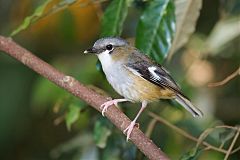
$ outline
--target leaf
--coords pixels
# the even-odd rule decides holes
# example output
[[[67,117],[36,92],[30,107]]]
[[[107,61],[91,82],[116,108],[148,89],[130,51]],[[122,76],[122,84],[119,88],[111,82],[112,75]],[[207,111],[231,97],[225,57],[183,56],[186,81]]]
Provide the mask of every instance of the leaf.
[[[226,130],[220,133],[219,134],[219,140],[220,140],[222,144],[224,144],[235,136],[236,132],[235,130]]]
[[[52,0],[46,0],[43,4],[36,8],[34,12],[31,16],[26,17],[21,25],[16,28],[10,35],[11,37],[14,36],[21,31],[26,29],[26,28],[30,26],[30,24],[34,22],[40,17],[41,17],[46,7]]]
[[[215,26],[213,30],[210,35],[206,41],[206,49],[208,53],[216,54],[218,53],[227,47],[229,43],[235,39],[240,36],[240,20],[240,16],[239,16],[237,17],[236,17],[219,21]]]
[[[74,104],[70,104],[69,108],[69,112],[67,112],[66,117],[65,116],[67,128],[70,132],[71,128],[71,125],[75,122],[76,122],[79,117],[80,113],[80,109],[81,109],[78,105]]]
[[[51,158],[49,159],[65,159],[63,158],[67,153],[71,153],[72,155],[76,152],[81,152],[81,154],[83,157],[85,153],[86,154],[87,149],[89,149],[95,146],[93,143],[92,136],[90,132],[82,132],[79,134],[75,134],[77,135],[73,136],[69,139],[68,139],[55,147],[50,151],[50,154]],[[77,158],[83,160],[82,159],[84,158],[80,157],[82,158]],[[75,160],[76,158],[70,158]]]
[[[71,159],[78,160],[99,160],[99,151],[97,147],[95,145],[91,144],[92,145],[85,145],[83,149],[81,147],[80,151],[78,148],[77,151],[78,149],[78,154],[74,155],[75,156]]]
[[[128,11],[128,7],[131,1],[127,0],[113,0],[107,8],[103,16],[102,22],[101,25],[101,37],[114,36],[120,36],[120,35],[122,31],[124,22],[127,16]],[[102,71],[102,67],[100,61],[98,60],[96,64],[96,67],[98,71]]]
[[[202,0],[196,0],[198,1],[190,0],[175,0],[174,2],[175,6],[176,24],[176,33],[174,39],[168,58],[169,59],[172,57],[173,53],[182,47],[186,43],[193,32],[194,32],[197,20],[200,14],[200,10],[202,6]]]
[[[126,140],[124,136],[122,136],[122,133],[118,132],[113,132],[109,138],[108,139],[106,147],[102,150],[102,159],[107,160],[133,160],[138,159],[140,158],[136,158],[137,153],[137,149],[135,145],[132,143],[126,143]]]
[[[66,0],[59,2],[59,5],[69,5],[77,1],[78,0]]]
[[[110,129],[111,127],[108,121],[105,119],[101,117],[102,118],[99,118],[95,124],[94,129],[94,139],[97,146],[101,148],[105,148],[106,146],[107,140],[108,138],[111,134],[111,129]]]
[[[96,63],[96,67],[97,71],[103,72],[102,66],[100,60],[98,59]]]
[[[42,77],[39,77],[34,84],[32,93],[31,102],[31,106],[33,106],[33,112],[37,114],[41,114],[44,113],[48,106],[48,105],[45,104],[52,104],[58,101],[59,97],[64,98],[62,97],[66,97],[66,92],[55,85],[49,81]]]
[[[137,27],[136,40],[136,47],[140,49],[141,51],[150,56],[158,62],[162,62],[163,59],[168,53],[172,43],[174,32],[175,34],[175,23],[174,6],[172,0],[152,0],[154,1],[150,1],[150,3],[145,10],[141,16]]]
[[[121,32],[122,32],[123,24],[126,18],[128,11],[128,4],[129,4],[127,0],[113,0],[107,8],[103,16],[101,27],[101,35],[102,37],[109,36],[120,36]]]
[[[199,147],[195,147],[193,148],[182,156],[180,159],[181,160],[197,160],[198,156],[200,155],[201,151],[202,151],[204,150],[197,148]]]

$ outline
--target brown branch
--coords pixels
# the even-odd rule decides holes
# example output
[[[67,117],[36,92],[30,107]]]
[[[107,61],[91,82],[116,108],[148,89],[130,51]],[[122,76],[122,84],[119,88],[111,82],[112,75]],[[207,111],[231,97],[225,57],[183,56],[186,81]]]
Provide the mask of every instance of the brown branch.
[[[240,150],[240,146],[238,146],[238,147],[234,149],[234,150],[230,153],[233,154],[239,151]]]
[[[185,131],[172,124],[159,116],[151,112],[148,113],[148,114],[155,119],[164,124],[170,128],[171,128],[178,133],[187,138],[198,143],[199,142],[198,138],[195,137],[191,135]],[[227,152],[226,150],[216,147],[210,144],[205,141],[202,141],[199,143],[205,146],[209,149],[210,149],[226,154]]]
[[[240,133],[239,134],[240,130],[240,127],[238,127],[238,129],[231,144],[225,156],[224,160],[227,160],[229,156],[232,152],[232,150],[237,140]]]
[[[61,72],[54,68],[50,65],[37,57],[13,41],[9,38],[4,37],[0,36],[0,50],[4,52],[13,57],[44,77],[51,81],[60,87],[66,90],[70,93],[79,98],[83,100],[97,110],[101,112],[100,105],[107,101],[107,98],[97,93],[80,83],[72,77],[65,75]],[[169,159],[164,152],[162,152],[160,148],[155,145],[149,138],[147,138],[141,130],[135,127],[130,137],[130,139],[148,159],[155,160],[167,160]],[[116,127],[122,131],[130,124],[129,118],[124,114],[115,106],[111,106],[105,115]]]
[[[215,87],[220,86],[225,84],[231,80],[235,77],[239,75],[240,75],[240,66],[237,70],[230,75],[228,76],[223,80],[219,82],[212,83],[208,84],[208,87]]]
[[[148,127],[145,133],[146,136],[150,138],[153,130],[157,122],[157,120],[153,118],[148,125]]]
[[[156,120],[172,129],[180,134],[185,137],[193,141],[197,142],[197,148],[200,144],[205,146],[207,147],[203,149],[206,150],[213,150],[225,154],[227,158],[231,154],[235,153],[240,150],[240,146],[234,149],[233,148],[236,141],[240,133],[240,127],[238,126],[236,127],[224,125],[216,126],[215,127],[206,129],[199,137],[200,138],[197,138],[191,135],[185,131],[172,124],[163,118],[156,114],[152,112],[148,112],[148,115],[152,117],[154,121],[155,120]],[[228,150],[223,149],[220,145],[220,147],[216,147],[212,145],[205,141],[204,141],[207,136],[213,131],[216,129],[223,129],[221,128],[229,129],[237,131],[236,132],[234,139],[231,144]]]

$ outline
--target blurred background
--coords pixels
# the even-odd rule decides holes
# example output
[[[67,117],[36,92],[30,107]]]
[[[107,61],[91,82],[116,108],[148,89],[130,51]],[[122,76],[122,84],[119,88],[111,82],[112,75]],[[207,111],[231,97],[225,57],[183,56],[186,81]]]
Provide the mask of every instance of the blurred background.
[[[58,159],[62,160],[69,159],[90,159],[94,160],[103,159],[146,159],[132,143],[125,141],[125,136],[112,125],[107,119],[83,102],[78,100],[20,63],[0,51],[0,160],[27,160]],[[209,87],[208,84],[222,80],[237,70],[240,64],[240,0],[203,0],[202,8],[196,26],[196,30],[184,47],[174,54],[171,60],[165,60],[163,64],[180,85],[187,96],[191,98],[195,105],[199,107],[205,115],[203,119],[194,119],[188,113],[172,102],[166,101],[152,104],[139,118],[140,128],[149,135],[154,142],[173,159],[178,159],[192,155],[191,149],[195,147],[196,142],[184,137],[169,126],[157,122],[148,112],[152,112],[192,135],[198,137],[205,129],[219,125],[235,126],[240,124],[240,79],[238,75],[226,84],[215,87]],[[71,5],[53,14],[47,14],[22,32],[13,37],[15,41],[58,69],[66,74],[74,76],[81,82],[91,87],[102,94],[110,95],[115,98],[119,97],[108,84],[102,72],[97,70],[96,63],[98,59],[94,56],[81,54],[99,38],[101,18],[109,1],[90,2],[83,0],[78,3]],[[0,0],[0,34],[7,36],[44,1],[36,0]],[[217,146],[223,144],[227,149],[236,132],[222,128],[214,130],[206,140]],[[128,38],[134,37],[140,13],[135,7],[130,7],[121,37]],[[201,147],[196,150],[199,159],[221,160],[226,155],[213,150],[205,150]],[[127,103],[121,106],[126,115],[133,119],[139,109],[138,104]],[[240,159],[239,150],[228,158],[235,160]],[[60,1],[53,1],[46,9],[51,8]],[[239,137],[234,147],[236,149],[240,144]],[[135,6],[141,5],[140,1],[136,1]]]

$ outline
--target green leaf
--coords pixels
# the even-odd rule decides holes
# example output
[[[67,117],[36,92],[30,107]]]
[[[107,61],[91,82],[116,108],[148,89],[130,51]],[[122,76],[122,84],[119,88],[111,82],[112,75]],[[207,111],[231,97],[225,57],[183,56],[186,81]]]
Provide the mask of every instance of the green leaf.
[[[41,17],[46,7],[52,0],[46,0],[43,4],[36,8],[34,12],[31,16],[26,17],[21,25],[10,34],[11,37],[15,35],[21,31],[26,29],[26,28],[30,26],[30,24],[35,22],[39,17]]]
[[[137,149],[135,145],[132,143],[126,143],[126,139],[125,136],[123,136],[121,132],[115,132],[116,129],[115,128],[113,132],[111,135],[108,139],[106,147],[102,150],[102,159],[107,160],[131,160],[140,159],[138,158],[140,157],[136,158],[137,153]]]
[[[120,36],[123,26],[125,20],[128,12],[128,4],[129,4],[127,0],[113,0],[107,8],[103,16],[101,27],[101,35],[102,37],[111,36]]]
[[[78,0],[66,0],[59,2],[59,5],[69,5],[77,1]]]
[[[128,7],[132,1],[130,0],[113,0],[107,8],[105,12],[104,13],[103,18],[101,24],[101,37],[114,36],[120,36],[122,31],[124,22],[127,16],[128,11]],[[98,60],[96,64],[96,67],[98,71],[102,71],[102,69],[100,61]]]
[[[235,130],[226,130],[224,131],[219,133],[219,140],[222,141],[220,142],[224,144],[235,136],[236,132]]]
[[[170,60],[173,54],[179,49],[187,43],[190,37],[195,30],[196,23],[198,18],[200,14],[200,10],[202,6],[202,0],[193,1],[185,0],[174,0],[175,7],[176,23],[176,32],[173,43],[171,49],[170,53],[168,55],[168,60]]]
[[[63,98],[64,98],[70,95],[66,93],[66,92],[52,83],[46,79],[42,77],[39,77],[35,82],[34,84],[32,93],[31,98],[31,106],[33,106],[33,111],[38,114],[44,113],[48,108],[49,105],[47,104],[55,104],[57,100],[58,101],[60,97]]]
[[[162,62],[162,61],[166,55],[167,55],[172,44],[173,38],[175,31],[175,20],[174,5],[172,1],[173,0],[153,0],[148,3],[150,3],[146,8],[141,16],[137,27],[136,40],[136,47],[141,50],[144,54],[148,55],[154,59],[158,62]]]
[[[94,128],[94,139],[97,146],[101,148],[105,148],[106,146],[107,140],[108,138],[111,134],[111,127],[108,121],[105,119],[101,117],[96,121]]]
[[[78,105],[74,104],[70,104],[69,109],[69,113],[68,111],[65,118],[66,120],[67,129],[70,130],[71,130],[71,125],[78,120],[80,113],[80,109],[81,109]]]
[[[98,59],[96,63],[96,69],[101,72],[103,72],[102,66],[100,60]]]

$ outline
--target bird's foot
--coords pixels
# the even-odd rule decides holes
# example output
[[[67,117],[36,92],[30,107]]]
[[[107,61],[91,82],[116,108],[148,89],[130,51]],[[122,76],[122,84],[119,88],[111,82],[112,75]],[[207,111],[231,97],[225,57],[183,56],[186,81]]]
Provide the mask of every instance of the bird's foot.
[[[122,132],[127,135],[127,142],[129,140],[131,133],[136,123],[135,121],[132,121],[128,127]]]
[[[105,116],[105,112],[109,109],[107,108],[110,107],[112,105],[118,106],[116,105],[120,102],[128,101],[125,99],[113,99],[115,100],[111,100],[104,103],[100,106],[100,109],[102,109],[102,115]]]

